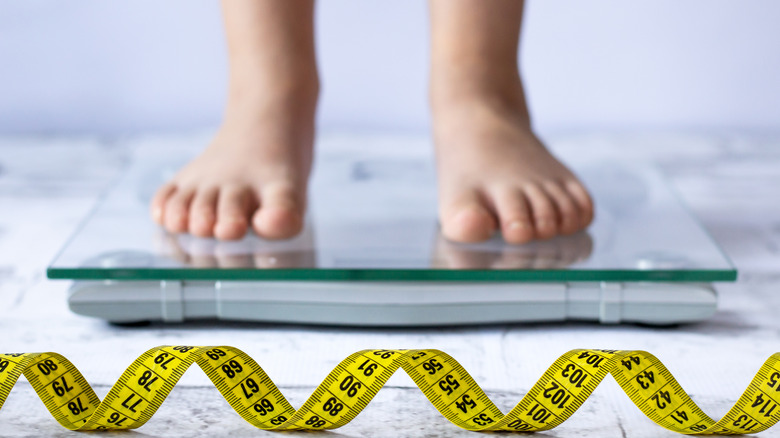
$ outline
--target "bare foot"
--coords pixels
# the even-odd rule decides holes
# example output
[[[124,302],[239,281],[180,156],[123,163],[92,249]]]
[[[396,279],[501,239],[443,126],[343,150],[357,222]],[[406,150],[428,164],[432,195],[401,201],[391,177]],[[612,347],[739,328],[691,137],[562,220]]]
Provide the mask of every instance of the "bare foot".
[[[549,152],[532,131],[519,82],[509,87],[493,91],[489,87],[471,87],[463,92],[447,93],[447,97],[433,95],[434,130],[438,164],[439,192],[439,211],[443,235],[452,241],[473,242],[489,239],[499,228],[506,242],[520,244],[535,239],[547,239],[560,234],[572,234],[587,227],[593,219],[593,203],[587,191],[576,177]]]
[[[243,238],[250,226],[259,236],[270,239],[289,238],[299,233],[302,227],[306,201],[306,188],[311,165],[315,110],[317,90],[303,90],[282,86],[260,93],[245,93],[229,102],[224,122],[212,142],[203,153],[178,172],[174,178],[159,189],[151,203],[153,219],[169,231],[175,233],[190,233],[197,236],[231,240]],[[257,99],[247,96],[260,95]]]
[[[432,47],[431,54],[431,100],[434,117],[434,132],[438,162],[440,219],[444,236],[453,241],[472,242],[485,240],[500,228],[507,243],[523,243],[533,239],[545,239],[560,234],[571,234],[586,227],[592,220],[593,204],[586,190],[573,174],[550,154],[532,131],[518,67],[519,36],[522,25],[524,2],[509,0],[431,0]]]

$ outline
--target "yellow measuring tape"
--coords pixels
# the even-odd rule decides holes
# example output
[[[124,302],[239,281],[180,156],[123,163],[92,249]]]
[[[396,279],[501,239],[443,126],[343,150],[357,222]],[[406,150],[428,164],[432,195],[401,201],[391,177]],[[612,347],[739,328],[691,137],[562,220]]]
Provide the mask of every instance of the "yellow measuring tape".
[[[662,363],[651,354],[643,351],[591,350],[572,350],[558,358],[508,415],[501,412],[460,364],[444,352],[432,349],[410,350],[364,350],[350,355],[333,370],[300,409],[293,408],[257,363],[241,350],[231,347],[164,346],[148,350],[131,364],[101,402],[79,371],[64,357],[56,353],[0,354],[0,408],[23,373],[47,408],[61,425],[71,430],[130,429],[139,427],[150,419],[191,364],[196,362],[238,414],[256,427],[269,430],[332,429],[346,425],[359,414],[399,367],[407,373],[441,414],[457,426],[474,431],[511,431],[530,432],[552,429],[568,419],[582,404],[607,374],[611,374],[638,408],[657,424],[673,431],[688,434],[739,434],[762,432],[780,420],[780,352],[767,360],[733,408],[719,421],[712,420],[692,401]]]

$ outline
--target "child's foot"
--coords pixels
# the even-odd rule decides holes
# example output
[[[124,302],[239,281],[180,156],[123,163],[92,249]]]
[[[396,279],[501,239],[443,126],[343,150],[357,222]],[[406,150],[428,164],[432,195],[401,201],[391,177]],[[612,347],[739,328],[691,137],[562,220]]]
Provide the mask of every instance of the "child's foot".
[[[523,243],[535,239],[546,239],[561,234],[571,234],[585,228],[593,220],[593,203],[587,191],[575,176],[550,153],[532,132],[520,84],[495,92],[485,90],[492,87],[472,87],[479,90],[447,92],[447,96],[433,94],[434,126],[439,178],[439,215],[444,236],[453,241],[474,242],[488,239],[499,228],[508,243]]]
[[[159,189],[151,204],[152,214],[155,221],[172,233],[189,233],[199,236],[230,240],[242,238],[251,226],[260,237],[271,239],[289,238],[299,233],[302,227],[306,200],[306,188],[311,165],[314,130],[314,110],[316,103],[316,90],[299,91],[298,87],[279,84],[276,88],[264,90],[258,99],[248,97],[257,94],[245,92],[231,98],[223,124],[212,142],[203,153],[178,172],[174,178]]]

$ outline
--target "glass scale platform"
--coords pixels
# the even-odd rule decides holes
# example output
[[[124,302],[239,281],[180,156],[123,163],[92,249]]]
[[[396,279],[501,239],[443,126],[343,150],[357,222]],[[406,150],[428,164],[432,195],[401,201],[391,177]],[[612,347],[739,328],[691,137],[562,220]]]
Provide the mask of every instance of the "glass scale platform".
[[[319,152],[310,188],[310,205],[303,233],[287,241],[266,241],[250,233],[242,241],[226,242],[166,233],[149,219],[148,202],[157,187],[195,152],[190,149],[148,147],[138,148],[133,165],[107,193],[48,268],[48,278],[74,280],[68,301],[72,311],[118,323],[204,319],[375,326],[439,325],[576,320],[670,324],[703,320],[715,313],[717,298],[712,282],[736,280],[736,270],[669,187],[661,173],[651,166],[617,161],[576,160],[568,163],[589,187],[596,201],[596,219],[588,230],[575,235],[521,245],[506,245],[499,236],[480,244],[456,244],[441,238],[437,220],[434,166],[431,157],[415,148],[329,148]]]

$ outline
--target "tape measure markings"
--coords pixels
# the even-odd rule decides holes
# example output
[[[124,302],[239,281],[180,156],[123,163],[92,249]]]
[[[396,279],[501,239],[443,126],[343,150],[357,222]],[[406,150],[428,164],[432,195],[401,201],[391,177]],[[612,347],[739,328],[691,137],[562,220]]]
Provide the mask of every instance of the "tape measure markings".
[[[780,420],[780,352],[767,359],[733,407],[716,423],[694,403],[668,370],[654,355],[643,351],[595,350],[572,350],[559,357],[510,412],[504,415],[460,364],[448,354],[438,350],[366,350],[353,353],[335,367],[298,410],[294,409],[259,365],[243,351],[232,347],[163,346],[150,349],[139,356],[123,373],[101,402],[81,373],[64,357],[56,353],[0,354],[0,409],[21,375],[25,376],[54,418],[63,426],[71,430],[126,429],[140,427],[150,419],[188,368],[195,362],[239,415],[256,427],[269,430],[330,429],[344,426],[358,415],[399,368],[406,372],[438,411],[451,422],[465,429],[476,431],[498,430],[528,432],[553,429],[573,415],[607,375],[611,374],[627,395],[648,418],[667,429],[686,434],[732,434],[755,433],[768,429]]]

